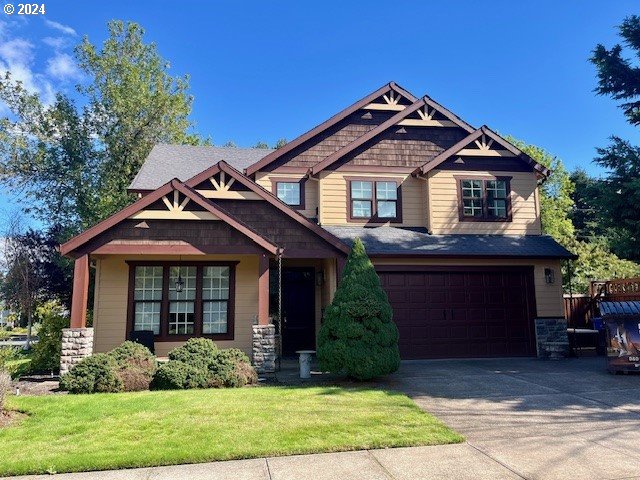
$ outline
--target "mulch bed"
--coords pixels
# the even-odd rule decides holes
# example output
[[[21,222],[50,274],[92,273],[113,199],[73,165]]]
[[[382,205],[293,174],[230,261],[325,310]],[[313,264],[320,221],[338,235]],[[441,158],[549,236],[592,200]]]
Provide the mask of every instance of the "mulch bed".
[[[11,393],[16,393],[16,389],[19,389],[20,395],[25,395],[36,396],[58,394],[67,394],[59,390],[59,377],[47,375],[31,375],[29,376],[21,377],[19,381],[14,381],[12,386],[13,390]]]

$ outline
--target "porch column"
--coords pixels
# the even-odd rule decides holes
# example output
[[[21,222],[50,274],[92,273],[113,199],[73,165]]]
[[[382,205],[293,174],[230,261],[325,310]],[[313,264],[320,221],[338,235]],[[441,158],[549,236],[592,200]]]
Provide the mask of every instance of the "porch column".
[[[265,254],[261,254],[259,258],[258,295],[258,325],[269,325],[269,257]]]
[[[259,254],[258,283],[258,307],[257,324],[253,325],[252,334],[252,362],[258,373],[262,374],[274,372],[277,354],[276,345],[275,326],[269,322],[269,257],[265,254]]]
[[[88,300],[89,274],[89,258],[87,253],[75,260],[74,267],[72,296],[71,315],[71,320],[70,322],[71,328],[82,328],[86,327],[86,316]]]
[[[75,260],[70,323],[70,328],[63,329],[62,334],[61,356],[60,361],[60,375],[65,374],[77,363],[84,358],[90,356],[93,350],[93,328],[86,328],[86,316],[88,299],[89,277],[89,258],[87,253]]]

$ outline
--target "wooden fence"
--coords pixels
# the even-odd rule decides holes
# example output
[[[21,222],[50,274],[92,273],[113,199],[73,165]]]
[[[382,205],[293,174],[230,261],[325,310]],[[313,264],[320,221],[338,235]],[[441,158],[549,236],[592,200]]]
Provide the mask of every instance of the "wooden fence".
[[[570,295],[564,295],[564,312],[569,327],[582,328],[588,328],[592,326],[591,319],[599,315],[598,308],[598,302],[602,300],[607,301],[640,301],[640,277],[637,278],[623,279],[618,279],[606,281],[592,281],[589,290],[589,294],[583,295],[578,294]]]

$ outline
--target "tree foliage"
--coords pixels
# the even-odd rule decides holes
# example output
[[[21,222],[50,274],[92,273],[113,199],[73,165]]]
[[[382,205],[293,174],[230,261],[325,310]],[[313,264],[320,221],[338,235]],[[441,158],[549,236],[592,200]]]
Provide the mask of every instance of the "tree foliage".
[[[391,373],[399,369],[398,330],[392,319],[392,309],[373,266],[360,239],[356,238],[342,274],[342,279],[336,291],[333,302],[327,307],[319,334],[317,355],[322,369],[351,377],[360,380],[364,380]]]
[[[28,210],[49,227],[55,227],[67,238],[114,213],[133,200],[126,189],[154,144],[161,142],[194,144],[200,140],[188,131],[193,127],[187,116],[191,113],[192,98],[188,93],[188,77],[172,77],[168,72],[169,64],[158,54],[155,44],[144,43],[144,30],[133,22],[112,21],[108,24],[109,36],[100,49],[86,37],[76,49],[77,59],[89,82],[78,89],[86,104],[81,110],[69,98],[59,94],[51,107],[44,105],[38,95],[29,92],[7,72],[0,82],[0,98],[11,112],[0,120],[0,181],[12,191],[24,197]]]

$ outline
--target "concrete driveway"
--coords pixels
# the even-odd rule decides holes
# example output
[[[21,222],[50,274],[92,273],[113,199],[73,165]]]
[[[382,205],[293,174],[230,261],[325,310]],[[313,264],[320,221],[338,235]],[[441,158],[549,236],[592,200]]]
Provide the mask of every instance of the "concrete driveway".
[[[451,427],[466,436],[469,446],[519,477],[530,479],[609,479],[640,478],[640,375],[612,375],[606,372],[603,357],[553,361],[531,359],[445,360],[404,362],[399,372],[384,382],[385,386],[405,392],[422,408],[438,417]]]

